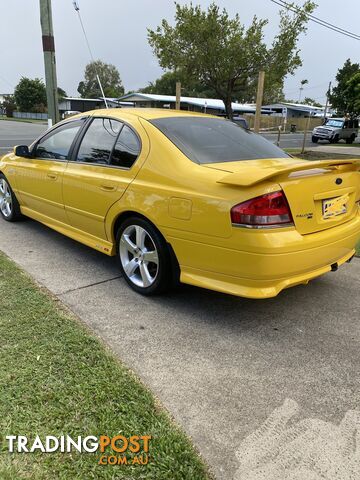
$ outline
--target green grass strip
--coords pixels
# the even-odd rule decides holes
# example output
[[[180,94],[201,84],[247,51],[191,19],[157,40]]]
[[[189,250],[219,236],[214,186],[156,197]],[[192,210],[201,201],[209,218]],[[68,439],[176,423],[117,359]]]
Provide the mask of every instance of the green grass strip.
[[[21,479],[67,479],[102,479],[201,480],[210,478],[207,469],[188,438],[172,421],[153,396],[130,370],[121,364],[102,343],[87,330],[79,321],[44,290],[40,288],[10,260],[0,253],[0,463],[0,480]],[[38,433],[42,439],[47,435],[69,435],[73,437],[92,435],[151,435],[150,450],[150,462],[146,465],[97,465],[101,453],[18,453],[10,454],[4,441],[6,435],[27,435],[32,441]]]

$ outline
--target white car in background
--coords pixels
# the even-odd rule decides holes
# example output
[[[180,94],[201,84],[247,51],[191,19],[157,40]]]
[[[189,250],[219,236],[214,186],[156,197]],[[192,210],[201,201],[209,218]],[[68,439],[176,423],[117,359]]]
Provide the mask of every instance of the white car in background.
[[[358,135],[359,121],[358,119],[352,119],[330,118],[321,126],[314,128],[312,135],[312,142],[316,143],[320,140],[327,140],[331,143],[338,143],[341,139],[345,140],[347,144],[352,144],[357,136]]]

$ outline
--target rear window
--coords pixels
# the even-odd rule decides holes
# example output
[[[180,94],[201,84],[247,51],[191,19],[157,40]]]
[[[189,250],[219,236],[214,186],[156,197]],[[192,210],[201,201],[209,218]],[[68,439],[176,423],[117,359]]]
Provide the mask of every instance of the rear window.
[[[154,125],[165,135],[191,160],[196,163],[202,164],[271,158],[290,158],[285,152],[265,139],[261,136],[246,130],[242,128],[230,121],[222,119],[197,117],[171,117],[151,120],[151,123]]]

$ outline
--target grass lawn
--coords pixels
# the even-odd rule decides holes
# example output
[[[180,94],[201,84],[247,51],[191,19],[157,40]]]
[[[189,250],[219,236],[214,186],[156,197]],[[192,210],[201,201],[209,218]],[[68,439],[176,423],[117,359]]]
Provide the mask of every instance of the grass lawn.
[[[306,150],[302,155],[300,149],[296,148],[284,148],[285,151],[290,154],[294,157],[303,159],[308,160],[315,160],[338,159],[342,159],[346,160],[351,159],[360,159],[360,155],[353,156],[353,155],[350,156],[346,154],[333,153],[329,152],[321,152],[314,150]]]
[[[20,479],[49,480],[102,479],[201,480],[210,478],[206,468],[188,438],[174,423],[136,376],[118,361],[97,338],[92,335],[80,322],[45,291],[41,289],[9,259],[0,253],[0,347],[1,351],[0,372],[0,480]],[[78,435],[105,435],[114,436],[119,434],[129,437],[133,435],[151,435],[148,465],[98,465],[101,453],[21,453],[9,454],[4,443],[5,435],[27,435],[32,443],[37,434],[43,439],[47,435],[68,435],[76,439]]]

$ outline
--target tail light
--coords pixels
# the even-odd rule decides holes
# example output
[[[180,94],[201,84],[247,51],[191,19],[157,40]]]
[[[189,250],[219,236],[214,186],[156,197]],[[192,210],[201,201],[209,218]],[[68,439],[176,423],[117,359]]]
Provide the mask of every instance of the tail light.
[[[293,224],[293,220],[289,205],[283,191],[278,191],[257,197],[234,206],[231,210],[231,220],[233,225],[237,225],[252,228],[272,228],[284,226],[289,226]]]

